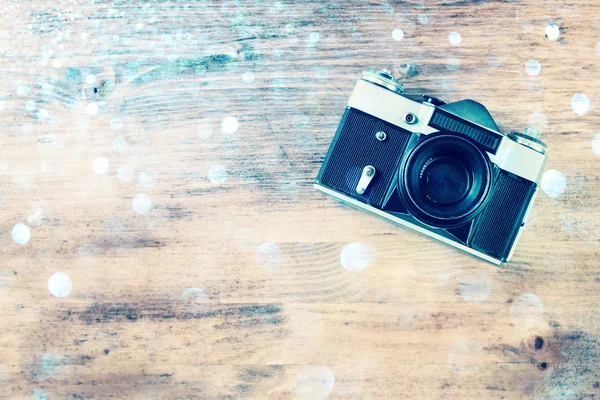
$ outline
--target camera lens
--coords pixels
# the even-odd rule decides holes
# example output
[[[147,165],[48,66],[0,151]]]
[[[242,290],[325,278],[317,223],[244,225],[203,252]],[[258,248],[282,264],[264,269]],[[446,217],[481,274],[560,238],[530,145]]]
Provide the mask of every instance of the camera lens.
[[[466,165],[460,159],[443,156],[442,157],[430,158],[423,167],[423,171],[419,177],[419,186],[429,200],[435,203],[446,205],[454,204],[462,200],[466,196],[471,185],[471,176]]]
[[[426,136],[405,158],[399,170],[399,182],[398,189],[407,207],[415,218],[431,226],[443,228],[461,225],[474,217],[479,212],[489,190],[491,170],[487,157],[473,142],[461,136],[446,134],[434,134]]]

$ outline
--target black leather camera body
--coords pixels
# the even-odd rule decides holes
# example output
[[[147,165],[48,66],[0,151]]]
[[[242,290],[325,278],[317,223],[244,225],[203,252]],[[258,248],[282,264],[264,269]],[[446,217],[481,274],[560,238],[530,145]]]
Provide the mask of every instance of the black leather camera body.
[[[437,99],[425,96],[422,102],[414,101],[402,95],[403,87],[388,71],[365,71],[355,86],[336,133],[315,181],[317,189],[344,202],[419,232],[498,265],[510,259],[537,191],[538,183],[546,162],[546,146],[538,139],[539,133],[531,128],[522,133],[502,134],[486,108],[475,101],[467,100],[447,104]]]

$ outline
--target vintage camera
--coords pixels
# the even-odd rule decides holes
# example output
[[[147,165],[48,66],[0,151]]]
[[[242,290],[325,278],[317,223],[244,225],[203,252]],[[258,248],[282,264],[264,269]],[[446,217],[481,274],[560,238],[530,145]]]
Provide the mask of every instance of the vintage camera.
[[[315,181],[317,189],[348,204],[378,215],[496,264],[510,259],[538,189],[538,182],[545,165],[547,148],[539,139],[539,132],[526,128],[523,133],[502,134],[487,109],[476,101],[464,100],[447,104],[433,97],[423,96],[424,101],[415,101],[403,96],[403,85],[388,71],[365,71],[355,86],[331,145]]]

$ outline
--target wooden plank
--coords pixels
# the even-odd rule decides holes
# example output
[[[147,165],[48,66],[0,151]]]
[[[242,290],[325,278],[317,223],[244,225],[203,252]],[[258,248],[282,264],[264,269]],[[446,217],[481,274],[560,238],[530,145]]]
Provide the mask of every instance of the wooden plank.
[[[346,2],[75,1],[5,2],[0,5],[0,140],[0,323],[0,379],[2,398],[392,399],[485,398],[583,399],[600,396],[598,305],[600,206],[598,115],[598,5],[591,1],[512,1]],[[385,67],[403,77],[407,95],[430,94],[449,102],[471,97],[487,106],[505,133],[530,124],[539,128],[550,150],[548,166],[566,177],[564,194],[541,191],[512,263],[498,268],[336,202],[311,188],[356,79],[364,69]],[[67,273],[73,287],[66,297],[54,297],[47,287],[55,272]],[[16,244],[11,232],[16,223],[24,223],[32,236],[25,245]],[[542,68],[537,76],[526,72],[527,61],[537,60]],[[559,26],[557,41],[546,37],[549,23]],[[343,268],[346,262],[369,265],[359,272]],[[450,43],[451,31],[461,34],[460,44]],[[54,295],[66,289],[51,280]]]

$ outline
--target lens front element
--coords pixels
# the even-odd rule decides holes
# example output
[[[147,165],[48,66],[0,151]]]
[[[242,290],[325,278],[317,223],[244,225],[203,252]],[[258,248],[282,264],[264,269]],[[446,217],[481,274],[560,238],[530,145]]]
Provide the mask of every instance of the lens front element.
[[[399,182],[398,189],[407,207],[416,218],[431,226],[443,228],[455,226],[465,223],[478,213],[489,190],[491,171],[487,156],[471,141],[461,136],[446,134],[434,134],[426,137],[407,155],[399,170]]]
[[[449,205],[457,203],[466,197],[472,184],[471,179],[471,175],[466,165],[459,159],[446,156],[431,158],[425,163],[419,176],[419,186],[429,200],[442,205]]]

